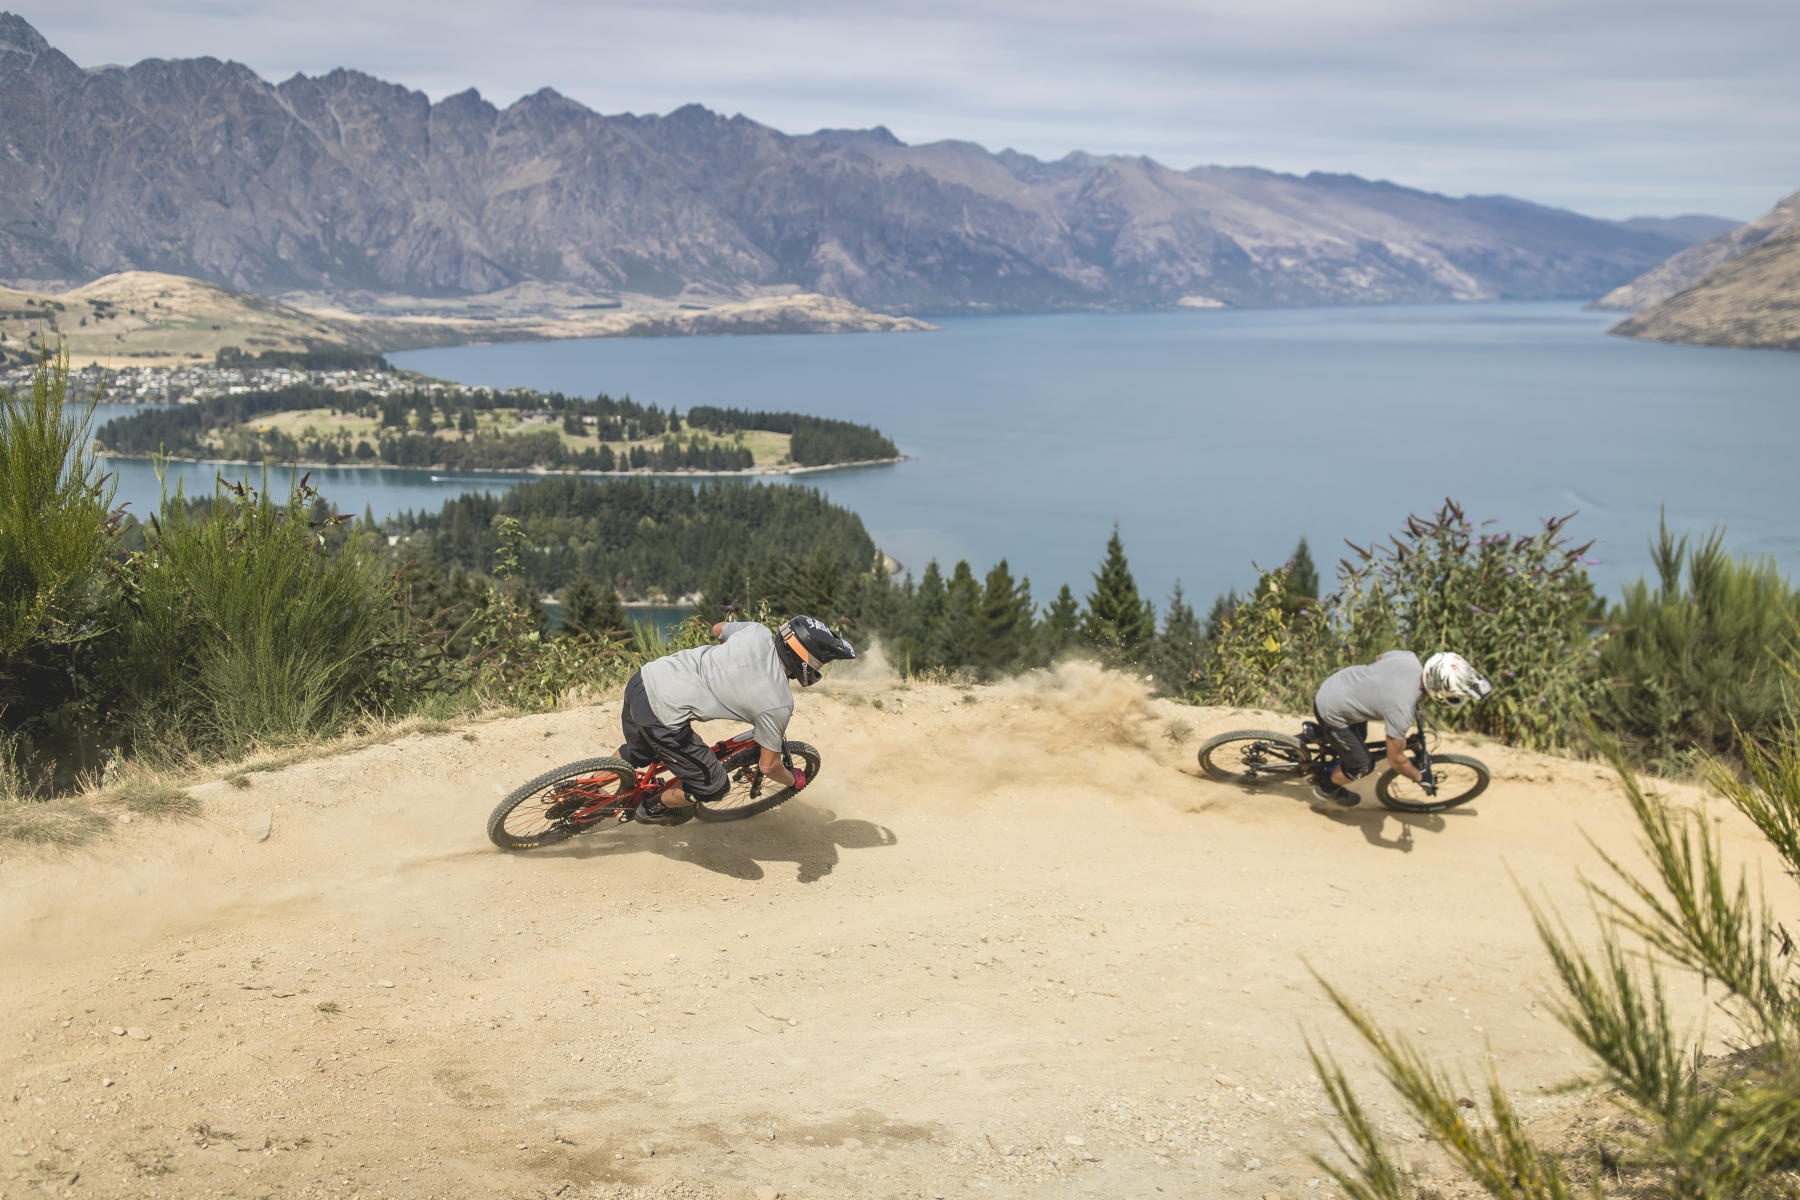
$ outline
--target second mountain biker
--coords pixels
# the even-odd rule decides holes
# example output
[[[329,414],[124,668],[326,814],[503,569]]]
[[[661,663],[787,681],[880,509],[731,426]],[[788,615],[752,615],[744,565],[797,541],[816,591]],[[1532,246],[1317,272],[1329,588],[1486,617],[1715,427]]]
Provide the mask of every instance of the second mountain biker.
[[[1380,654],[1374,663],[1343,668],[1329,677],[1317,691],[1314,710],[1323,740],[1338,751],[1339,760],[1329,777],[1315,780],[1314,795],[1347,807],[1359,804],[1359,797],[1346,785],[1375,768],[1366,744],[1368,721],[1379,719],[1385,724],[1386,760],[1394,770],[1418,783],[1431,784],[1406,755],[1406,737],[1421,699],[1426,695],[1453,706],[1482,699],[1492,690],[1490,682],[1457,653],[1435,653],[1422,665],[1412,652],[1396,650]]]

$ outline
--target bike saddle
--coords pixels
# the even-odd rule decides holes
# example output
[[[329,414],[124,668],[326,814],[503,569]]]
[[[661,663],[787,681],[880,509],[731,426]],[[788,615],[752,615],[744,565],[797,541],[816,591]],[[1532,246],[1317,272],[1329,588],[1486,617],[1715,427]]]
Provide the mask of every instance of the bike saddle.
[[[637,751],[627,744],[621,744],[616,755],[632,766],[641,768],[650,765],[652,759]]]
[[[1322,742],[1322,730],[1316,722],[1306,721],[1301,725],[1300,740],[1308,742]]]

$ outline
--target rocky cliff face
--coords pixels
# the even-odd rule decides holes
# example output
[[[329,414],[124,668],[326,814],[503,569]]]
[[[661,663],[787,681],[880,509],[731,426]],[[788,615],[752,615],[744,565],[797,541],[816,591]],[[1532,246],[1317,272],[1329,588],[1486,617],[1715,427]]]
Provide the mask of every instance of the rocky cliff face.
[[[1678,253],[1649,271],[1601,297],[1592,307],[1634,312],[1649,308],[1696,284],[1721,265],[1754,249],[1765,241],[1800,223],[1800,191],[1781,199],[1771,212],[1756,220],[1712,237]]]
[[[1717,346],[1800,350],[1800,225],[1792,225],[1717,267],[1696,284],[1622,322],[1610,332],[1637,338]]]
[[[262,293],[466,295],[539,280],[613,294],[745,296],[796,288],[903,311],[1304,304],[1594,296],[1668,257],[1680,240],[1499,197],[1450,198],[1350,177],[1205,167],[1180,172],[1146,159],[1073,155],[1054,163],[953,142],[907,147],[882,129],[793,135],[691,106],[664,116],[603,116],[547,89],[499,110],[471,91],[439,101],[349,70],[269,84],[241,65],[200,58],[84,71],[14,15],[0,20],[0,277],[78,281],[131,267],[187,274]]]

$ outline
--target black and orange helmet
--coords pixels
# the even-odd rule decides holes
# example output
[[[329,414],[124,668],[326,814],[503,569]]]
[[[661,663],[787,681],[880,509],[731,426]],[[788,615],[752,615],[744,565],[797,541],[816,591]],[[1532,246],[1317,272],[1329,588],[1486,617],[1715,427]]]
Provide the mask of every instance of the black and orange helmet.
[[[853,659],[857,656],[853,645],[816,618],[806,615],[797,615],[782,623],[777,629],[777,645],[789,675],[807,687],[819,680],[824,662]]]

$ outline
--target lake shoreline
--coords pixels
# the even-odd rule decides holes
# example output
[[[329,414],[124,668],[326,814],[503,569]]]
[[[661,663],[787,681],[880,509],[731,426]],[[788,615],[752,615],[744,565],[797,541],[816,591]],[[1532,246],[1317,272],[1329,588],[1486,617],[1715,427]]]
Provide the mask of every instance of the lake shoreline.
[[[379,461],[364,463],[213,459],[179,456],[134,455],[96,449],[96,458],[141,462],[165,462],[198,465],[245,467],[270,466],[293,469],[318,470],[384,470],[418,472],[428,475],[435,481],[450,481],[464,475],[621,478],[629,477],[680,478],[749,478],[788,477],[875,466],[892,465],[915,460],[909,455],[811,466],[769,467],[730,471],[687,469],[671,471],[640,469],[605,471],[581,469],[558,469],[545,467],[493,468],[408,467]],[[433,473],[440,470],[452,473],[442,476]]]

